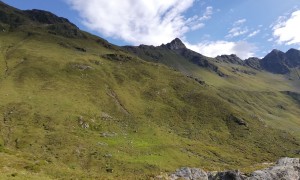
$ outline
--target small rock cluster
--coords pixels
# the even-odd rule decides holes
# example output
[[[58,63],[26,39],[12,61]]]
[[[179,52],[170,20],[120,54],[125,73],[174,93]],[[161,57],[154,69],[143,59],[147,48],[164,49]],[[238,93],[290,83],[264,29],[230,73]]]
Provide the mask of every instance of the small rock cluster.
[[[219,172],[205,172],[204,170],[196,168],[192,168],[184,167],[171,174],[166,178],[158,177],[158,179],[164,179],[175,180],[179,179],[186,180],[280,180],[300,180],[300,158],[289,158],[285,157],[278,160],[274,166],[261,170],[255,171],[250,174],[245,174],[239,171],[239,170]]]

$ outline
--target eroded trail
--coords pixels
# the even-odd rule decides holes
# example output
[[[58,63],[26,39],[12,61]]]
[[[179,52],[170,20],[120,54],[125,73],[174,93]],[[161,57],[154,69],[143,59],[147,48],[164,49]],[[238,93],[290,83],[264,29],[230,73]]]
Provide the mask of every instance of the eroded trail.
[[[27,41],[28,41],[30,36],[28,35],[19,41],[19,42],[12,44],[9,45],[3,48],[5,49],[2,52],[4,51],[3,55],[4,54],[3,58],[4,62],[4,76],[2,77],[7,78],[5,77],[9,76],[10,71],[15,67],[10,67],[10,62],[9,62],[12,57],[12,56],[16,50],[17,50]]]

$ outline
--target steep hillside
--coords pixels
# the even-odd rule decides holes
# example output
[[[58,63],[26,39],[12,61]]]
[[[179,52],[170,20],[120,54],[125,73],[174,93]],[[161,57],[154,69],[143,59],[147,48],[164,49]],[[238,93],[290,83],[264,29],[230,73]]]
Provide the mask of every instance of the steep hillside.
[[[246,91],[240,88],[234,88],[230,79],[233,73],[223,64],[218,65],[190,50],[177,50],[171,53],[169,45],[160,47],[168,61],[178,57],[179,65],[188,72],[207,78],[207,84],[199,83],[199,79],[188,77],[162,64],[145,61],[99,38],[81,31],[65,19],[44,11],[22,11],[12,8],[1,3],[1,25],[4,29],[0,34],[0,179],[18,178],[27,179],[148,179],[164,171],[171,171],[182,166],[202,167],[208,170],[238,168],[248,171],[260,167],[262,162],[273,161],[281,156],[295,156],[299,149],[299,141],[294,133],[284,128],[290,127],[296,130],[300,127],[299,122],[292,119],[300,114],[296,99],[292,99],[293,94],[265,91],[262,98],[261,92]],[[281,130],[268,125],[260,116],[267,112],[270,117],[279,115],[283,117],[290,116],[286,124]],[[252,76],[238,71],[236,77],[248,81]],[[288,90],[289,84],[280,84],[271,89]],[[268,74],[261,74],[258,83],[269,81]],[[283,77],[274,77],[274,84],[282,82]],[[241,101],[251,97],[242,107]],[[280,105],[275,111],[273,105]],[[8,21],[3,20],[3,17],[9,17]],[[228,77],[220,75],[224,72]],[[11,23],[18,19],[17,23]],[[219,80],[213,84],[213,80]],[[258,91],[264,91],[263,87]],[[279,117],[278,123],[282,122]]]
[[[178,38],[168,44],[156,47],[153,46],[125,47],[124,48],[144,59],[151,61],[162,63],[179,71],[202,84],[215,88],[214,91],[224,100],[230,103],[230,106],[238,111],[241,111],[250,115],[255,119],[258,119],[270,126],[291,132],[300,137],[299,120],[299,105],[293,97],[287,96],[287,91],[297,95],[300,92],[298,66],[300,59],[298,50],[292,49],[285,53],[275,50],[262,59],[254,58],[250,58],[244,61],[235,55],[224,55],[213,58],[209,58],[195,52],[193,53],[202,59],[206,59],[211,66],[216,66],[218,71],[222,72],[223,76],[218,75],[208,67],[202,66],[196,66],[183,52],[188,51],[192,51],[186,48]],[[156,60],[150,59],[155,54],[163,54]],[[170,58],[170,54],[176,54],[176,57]],[[162,49],[166,46],[168,50]],[[173,48],[177,46],[181,48]]]

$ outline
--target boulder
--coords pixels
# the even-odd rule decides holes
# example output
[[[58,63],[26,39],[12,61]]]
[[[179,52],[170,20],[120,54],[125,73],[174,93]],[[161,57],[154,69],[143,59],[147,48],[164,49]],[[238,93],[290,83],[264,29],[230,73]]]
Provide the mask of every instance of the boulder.
[[[278,160],[274,166],[261,170],[255,171],[249,175],[243,173],[238,170],[232,170],[220,172],[206,172],[203,170],[196,168],[182,167],[184,168],[179,169],[174,173],[170,174],[166,179],[173,180],[181,179],[188,180],[300,180],[300,158],[289,158],[285,157]]]
[[[300,178],[300,165],[299,158],[289,158],[285,157],[278,160],[275,166],[263,170],[259,170],[252,173],[248,179],[249,180],[262,180],[260,179],[269,180],[273,180],[277,179],[284,180],[299,180]]]
[[[219,172],[215,175],[211,175],[213,174],[209,173],[209,178],[207,179],[212,180],[245,180],[246,178],[246,176],[242,174],[239,170],[231,170],[229,171]]]
[[[182,179],[189,180],[208,180],[208,176],[206,172],[201,169],[196,168],[192,168],[184,167],[179,169],[173,174],[171,174],[169,179],[172,180]]]

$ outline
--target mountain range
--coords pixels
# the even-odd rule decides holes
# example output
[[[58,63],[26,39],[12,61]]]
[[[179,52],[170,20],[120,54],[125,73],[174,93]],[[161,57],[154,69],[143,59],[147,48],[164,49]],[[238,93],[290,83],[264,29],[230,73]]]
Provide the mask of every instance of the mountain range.
[[[252,68],[257,70],[261,70],[269,72],[276,74],[286,74],[290,73],[294,69],[300,67],[300,51],[296,49],[290,49],[285,53],[281,51],[275,49],[273,50],[263,58],[261,59],[253,57],[243,60],[238,57],[234,54],[228,55],[222,55],[212,58],[206,57],[200,54],[189,49],[184,45],[180,39],[176,38],[171,42],[167,44],[156,47],[152,46],[141,45],[137,47],[129,46],[125,46],[124,48],[129,51],[137,55],[142,58],[146,59],[150,61],[164,63],[168,65],[162,53],[159,53],[159,51],[164,51],[168,50],[173,52],[196,65],[209,69],[216,72],[221,76],[225,75],[218,71],[218,67],[213,64],[213,62],[218,63],[223,63],[235,64]],[[173,62],[170,62],[169,66],[172,66]],[[152,52],[150,51],[156,51],[156,54]]]
[[[174,172],[178,167],[200,167],[208,171],[223,169],[240,169],[245,173],[254,171],[283,156],[299,157],[300,135],[300,82],[298,73],[300,60],[299,51],[294,48],[284,53],[275,49],[263,58],[250,58],[243,61],[235,55],[223,55],[213,58],[207,57],[189,49],[177,38],[170,43],[155,47],[146,45],[121,47],[111,44],[104,39],[83,31],[66,19],[42,10],[20,10],[0,2],[0,162],[0,179],[151,179],[162,173]]]

